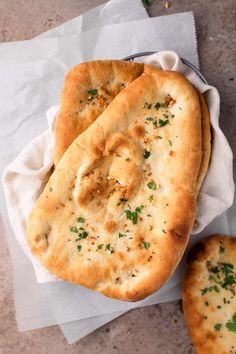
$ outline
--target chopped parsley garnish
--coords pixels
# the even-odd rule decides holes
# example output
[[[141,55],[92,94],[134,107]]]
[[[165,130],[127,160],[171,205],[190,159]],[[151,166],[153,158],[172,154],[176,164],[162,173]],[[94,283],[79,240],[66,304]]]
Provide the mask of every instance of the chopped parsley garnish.
[[[80,252],[82,248],[82,245],[77,245],[78,252]]]
[[[71,226],[70,229],[71,232],[78,233],[78,230],[76,226]]]
[[[120,200],[116,205],[118,206],[122,203],[124,203],[128,201],[128,199],[123,197],[118,200]]]
[[[163,137],[159,136],[156,137],[159,139],[163,139]]]
[[[146,120],[149,121],[153,121],[153,118],[151,117],[147,117]]]
[[[158,110],[161,106],[161,105],[158,101],[155,106],[156,109]]]
[[[217,305],[217,309],[221,309],[222,307],[223,306]]]
[[[211,286],[207,288],[201,289],[201,294],[204,295],[208,292],[210,292],[214,291],[218,293],[219,293],[219,288],[215,285],[213,286]]]
[[[176,116],[173,114],[172,113],[171,118],[174,118]]]
[[[226,327],[229,331],[234,332],[236,332],[236,313],[234,313],[232,317],[232,320],[231,321],[226,323]]]
[[[53,188],[51,186],[49,189],[49,192],[52,192],[53,190]]]
[[[105,89],[106,94],[109,96],[111,95],[110,91],[107,89]]]
[[[141,212],[142,208],[143,210],[143,206],[139,206],[141,207],[137,207],[133,213],[132,211],[128,209],[129,210],[125,210],[125,212],[128,220],[129,218],[135,226],[136,223],[137,224],[138,217],[138,213]]]
[[[170,146],[172,146],[173,145],[171,140],[168,140]]]
[[[219,252],[220,254],[224,253],[225,249],[225,246],[221,243],[220,242]]]
[[[151,196],[148,198],[150,202],[152,202],[154,197],[153,195],[149,195]]]
[[[128,201],[128,199],[123,197],[121,199],[120,197],[120,202],[124,203]]]
[[[107,254],[109,254],[113,253],[113,252],[110,247],[111,247],[111,244],[110,243],[106,245],[105,250]]]
[[[82,217],[78,217],[77,220],[77,222],[82,223],[86,222],[84,221],[86,220]]]
[[[97,95],[98,91],[97,89],[92,89],[87,91],[88,93],[89,94],[93,95]]]
[[[141,206],[136,208],[135,211],[137,212],[141,212],[141,211],[144,207],[142,204]]]
[[[166,234],[167,232],[163,229],[162,228],[162,232]]]
[[[160,119],[158,120],[159,124],[159,127],[163,127],[167,125],[169,122],[169,120],[168,119],[164,120]]]
[[[78,239],[77,237],[76,241],[80,241],[79,240],[87,238],[88,234],[88,232],[84,231],[78,234]]]
[[[181,109],[183,108],[179,107],[178,106],[179,110],[183,110]]]
[[[214,327],[216,331],[220,331],[222,327],[222,324],[218,323],[214,325]]]
[[[119,238],[126,237],[126,235],[119,232]]]
[[[210,274],[209,275],[208,279],[213,281],[223,288],[223,289],[228,290],[235,296],[236,284],[236,278],[234,272],[234,268],[233,264],[229,263],[218,262],[217,265],[212,266],[210,261],[208,261],[207,264],[207,268]]]
[[[156,190],[156,184],[153,180],[151,183],[150,181],[147,185],[147,186],[149,189]]]
[[[146,108],[150,110],[152,108],[152,104],[151,103],[147,103],[146,101],[145,106],[148,107]]]
[[[151,153],[150,151],[144,150],[144,151],[143,155],[145,159],[148,159],[150,157]]]
[[[98,247],[99,250],[101,250],[103,246],[103,244],[99,244]]]
[[[145,249],[148,249],[150,246],[150,242],[143,241],[143,245]]]

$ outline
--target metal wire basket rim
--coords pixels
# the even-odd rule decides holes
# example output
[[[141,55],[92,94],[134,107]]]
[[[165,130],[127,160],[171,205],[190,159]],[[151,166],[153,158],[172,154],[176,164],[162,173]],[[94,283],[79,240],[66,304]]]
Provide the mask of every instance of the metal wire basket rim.
[[[180,56],[181,61],[195,71],[198,76],[200,77],[205,84],[208,84],[207,80],[205,78],[202,74],[197,67],[187,60],[181,57]],[[146,52],[142,52],[130,55],[122,59],[126,61],[132,60],[137,58],[151,55],[156,54],[158,54],[158,52],[148,51]]]

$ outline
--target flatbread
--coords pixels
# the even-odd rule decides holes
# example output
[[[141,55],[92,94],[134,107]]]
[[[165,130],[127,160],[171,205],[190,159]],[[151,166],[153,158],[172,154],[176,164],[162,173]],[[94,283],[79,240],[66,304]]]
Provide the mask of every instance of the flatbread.
[[[184,313],[197,354],[223,354],[236,353],[236,249],[236,238],[219,235],[214,235],[197,243],[190,253],[185,278],[183,284],[183,301]]]
[[[196,91],[183,75],[175,72],[156,70],[139,77],[120,93],[92,125],[75,139],[65,153],[38,200],[29,219],[27,226],[27,238],[32,251],[45,267],[62,279],[85,286],[117,299],[134,301],[146,297],[162,286],[172,274],[183,254],[194,222],[196,211],[196,183],[201,160],[201,114],[199,101]]]
[[[203,95],[198,92],[199,101],[200,101],[201,110],[201,114],[202,136],[202,153],[201,164],[197,180],[196,190],[196,194],[198,195],[203,182],[207,172],[210,160],[211,152],[211,136],[210,117],[209,112]]]
[[[65,77],[60,102],[60,109],[56,119],[55,129],[54,163],[56,166],[66,150],[76,137],[91,125],[94,121],[107,107],[118,93],[143,72],[144,63],[138,63],[115,60],[99,60],[79,64],[70,70]]]

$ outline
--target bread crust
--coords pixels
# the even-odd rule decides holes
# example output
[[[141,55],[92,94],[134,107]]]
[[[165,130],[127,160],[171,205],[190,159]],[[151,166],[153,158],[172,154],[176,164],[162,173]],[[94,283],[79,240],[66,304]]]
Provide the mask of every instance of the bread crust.
[[[183,254],[194,222],[196,211],[196,185],[201,159],[201,112],[197,93],[185,77],[178,73],[158,70],[144,73],[122,90],[90,127],[77,137],[64,154],[33,209],[27,225],[27,238],[32,251],[45,267],[62,279],[91,288],[108,296],[122,300],[137,301],[149,295],[160,288],[168,279],[175,269]],[[77,220],[83,220],[82,224]]]
[[[230,331],[227,327],[227,323],[232,322],[233,316],[236,312],[236,300],[234,292],[236,289],[236,276],[235,272],[236,264],[236,238],[217,234],[209,237],[197,243],[190,252],[186,272],[183,283],[183,303],[184,313],[193,343],[198,354],[226,354],[236,352],[236,332]]]
[[[202,154],[201,163],[197,180],[196,190],[196,194],[198,195],[200,191],[203,182],[207,173],[208,167],[210,162],[211,150],[211,132],[210,119],[210,115],[203,95],[198,92],[199,102],[200,100],[201,112],[201,123],[202,129],[201,127],[202,139]]]

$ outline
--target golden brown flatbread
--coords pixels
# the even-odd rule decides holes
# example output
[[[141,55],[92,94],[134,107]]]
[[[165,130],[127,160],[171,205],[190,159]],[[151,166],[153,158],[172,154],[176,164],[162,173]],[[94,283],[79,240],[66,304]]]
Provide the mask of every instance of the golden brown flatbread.
[[[197,354],[223,354],[236,353],[236,253],[236,238],[219,235],[214,235],[197,243],[191,251],[189,257],[185,278],[183,284],[183,304],[185,316],[188,326]]]
[[[48,182],[33,210],[27,225],[27,237],[32,251],[45,267],[62,279],[91,288],[113,298],[134,301],[146,297],[162,286],[172,274],[183,254],[194,222],[196,210],[196,183],[201,160],[201,112],[197,93],[190,83],[180,74],[167,71],[153,70],[140,76],[119,93],[92,125],[76,138],[67,150]]]
[[[99,60],[79,64],[70,70],[65,77],[61,96],[60,109],[56,119],[55,128],[55,137],[54,164],[57,164],[66,150],[76,137],[91,125],[94,121],[107,107],[118,93],[137,77],[142,74],[144,65],[141,63],[128,62],[116,60]]]

